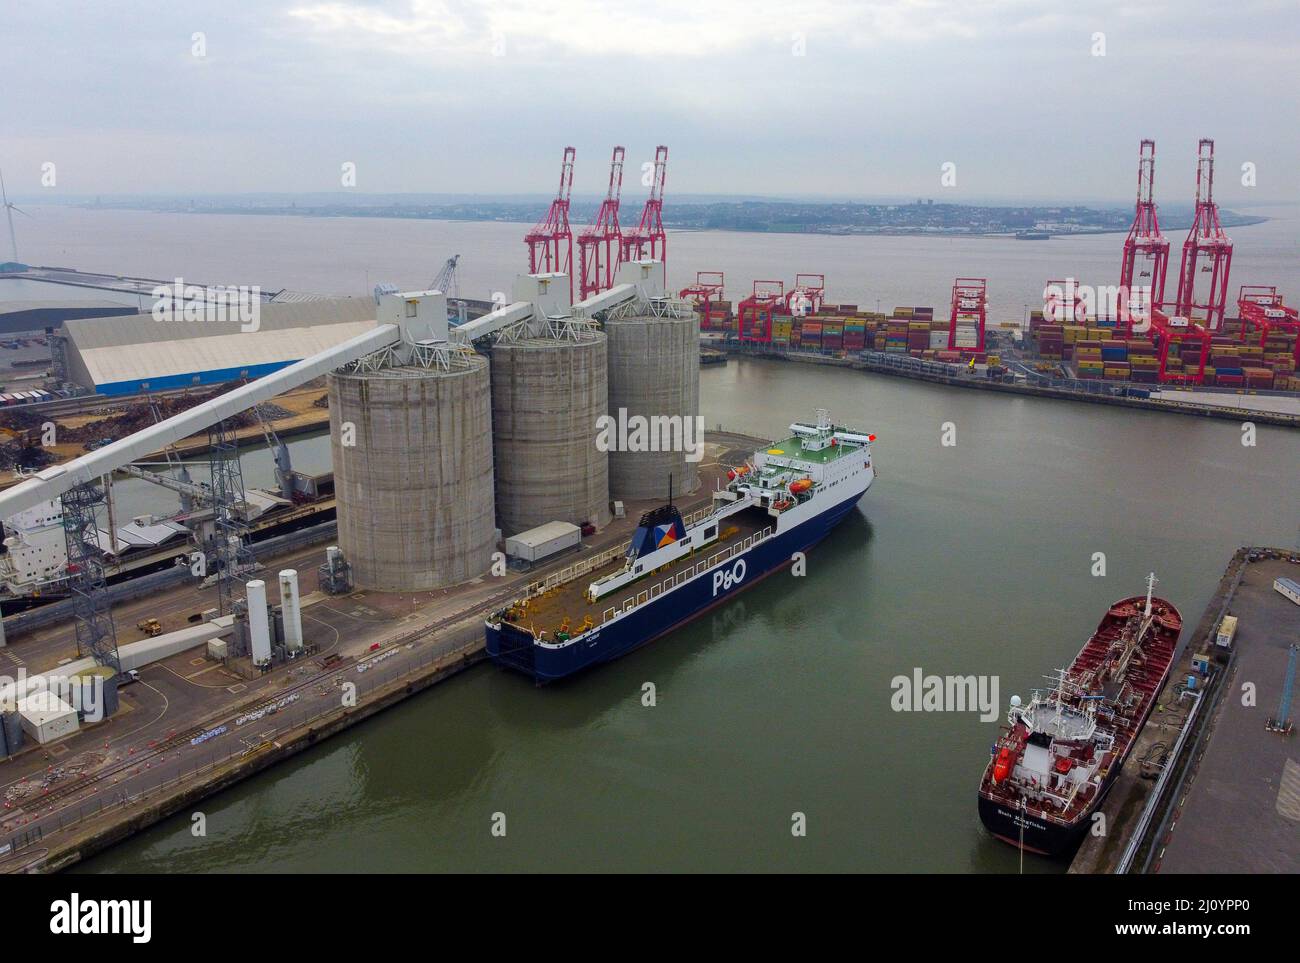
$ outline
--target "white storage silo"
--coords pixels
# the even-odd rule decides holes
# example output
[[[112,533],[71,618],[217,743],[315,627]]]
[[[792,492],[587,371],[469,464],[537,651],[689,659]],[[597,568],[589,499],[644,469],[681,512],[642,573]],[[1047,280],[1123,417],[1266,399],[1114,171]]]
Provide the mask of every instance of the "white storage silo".
[[[298,573],[292,569],[279,571],[279,584],[286,648],[292,653],[302,648],[303,644],[300,597],[298,586]]]
[[[264,580],[257,579],[246,582],[246,599],[251,640],[252,660],[254,665],[268,664],[271,660],[271,643],[266,586]]]

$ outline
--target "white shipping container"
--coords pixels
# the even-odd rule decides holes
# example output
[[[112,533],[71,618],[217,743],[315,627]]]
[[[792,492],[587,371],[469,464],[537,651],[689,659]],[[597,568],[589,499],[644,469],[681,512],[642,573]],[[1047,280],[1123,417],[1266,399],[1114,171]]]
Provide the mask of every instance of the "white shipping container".
[[[531,562],[535,562],[568,548],[579,545],[581,541],[581,530],[578,526],[565,522],[553,521],[513,536],[506,540],[506,551],[507,555]]]
[[[1293,603],[1300,604],[1300,584],[1290,578],[1280,577],[1275,580],[1273,588],[1280,593],[1292,601]]]
[[[210,623],[201,623],[157,636],[119,646],[119,660],[123,671],[141,668],[204,644],[210,639],[232,634],[233,628],[216,626]]]

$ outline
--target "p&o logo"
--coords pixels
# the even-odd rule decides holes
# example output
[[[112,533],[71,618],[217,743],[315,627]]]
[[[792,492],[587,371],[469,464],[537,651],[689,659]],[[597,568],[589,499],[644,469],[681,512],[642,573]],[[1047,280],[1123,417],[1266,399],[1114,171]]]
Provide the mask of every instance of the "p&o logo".
[[[713,597],[717,596],[720,590],[726,592],[745,579],[746,571],[746,563],[743,558],[735,561],[729,570],[719,569],[713,573]]]

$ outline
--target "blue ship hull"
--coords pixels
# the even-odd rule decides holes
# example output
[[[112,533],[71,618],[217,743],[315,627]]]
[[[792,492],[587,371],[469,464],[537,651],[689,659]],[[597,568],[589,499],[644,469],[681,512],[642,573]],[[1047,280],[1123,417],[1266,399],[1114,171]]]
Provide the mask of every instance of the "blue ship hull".
[[[621,657],[636,648],[688,622],[791,563],[793,554],[813,547],[850,513],[862,496],[858,495],[842,502],[785,533],[758,544],[737,557],[723,561],[714,571],[734,572],[738,561],[744,559],[743,576],[727,585],[715,587],[714,578],[708,573],[640,606],[625,617],[602,626],[570,644],[557,648],[536,645],[531,634],[508,624],[486,625],[486,646],[489,656],[498,664],[524,672],[540,684],[564,678],[591,667]]]

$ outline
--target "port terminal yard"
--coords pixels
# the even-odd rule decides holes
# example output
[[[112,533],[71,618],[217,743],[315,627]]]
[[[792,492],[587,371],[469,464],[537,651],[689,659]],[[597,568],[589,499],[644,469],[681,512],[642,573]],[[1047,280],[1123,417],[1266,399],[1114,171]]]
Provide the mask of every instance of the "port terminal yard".
[[[483,616],[519,595],[527,583],[576,561],[571,552],[528,572],[482,577],[450,589],[409,594],[363,591],[332,597],[319,592],[303,597],[304,633],[313,647],[311,654],[262,674],[247,674],[208,657],[202,646],[172,655],[139,670],[140,681],[122,688],[120,710],[106,722],[89,725],[57,743],[28,747],[0,764],[0,872],[50,872],[65,868],[195,803],[484,660]],[[164,632],[175,631],[212,604],[213,590],[184,585],[114,607],[124,644],[137,619],[158,618]],[[71,628],[65,623],[12,637],[0,654],[3,674],[52,672],[76,656]],[[703,483],[695,497],[680,500],[685,513],[708,505],[715,482],[764,440],[731,433],[709,432],[700,472]],[[658,501],[627,502],[625,517],[614,520],[580,549],[593,555],[622,543],[632,534],[641,512]],[[269,570],[290,566],[308,572],[321,560],[319,547],[265,559]],[[348,685],[355,686],[355,699],[344,700]]]
[[[852,356],[837,357],[809,352],[775,351],[771,347],[727,343],[723,350],[730,356],[839,367],[875,374],[907,378],[954,387],[1036,397],[1137,408],[1144,410],[1300,428],[1300,403],[1293,395],[1220,394],[1221,403],[1210,404],[1196,398],[1197,392],[1174,392],[1162,387],[1159,397],[1153,397],[1150,388],[1134,389],[1130,386],[1041,376],[1010,380],[988,378],[982,367],[972,372],[964,365],[948,364],[870,352]],[[1280,410],[1255,406],[1255,397],[1278,398]],[[1189,400],[1174,400],[1185,393]]]
[[[1087,835],[1070,866],[1071,873],[1300,873],[1300,766],[1295,761],[1295,733],[1271,728],[1294,664],[1289,664],[1289,647],[1300,641],[1300,606],[1273,588],[1278,577],[1295,579],[1300,571],[1300,551],[1248,546],[1234,554],[1215,593],[1193,631],[1182,639],[1178,660],[1126,766],[1103,805],[1105,835]],[[1215,641],[1226,615],[1236,615],[1239,627],[1226,653]]]

